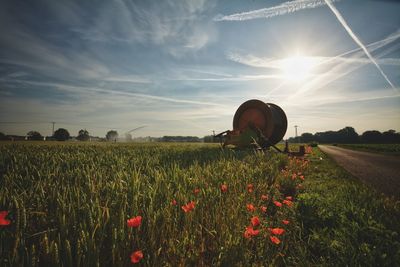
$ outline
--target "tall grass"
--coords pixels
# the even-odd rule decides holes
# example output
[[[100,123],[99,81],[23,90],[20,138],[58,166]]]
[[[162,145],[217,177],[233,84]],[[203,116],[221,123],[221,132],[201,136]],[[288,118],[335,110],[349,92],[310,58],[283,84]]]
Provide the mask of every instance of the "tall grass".
[[[269,152],[221,150],[220,146],[192,144],[80,144],[6,143],[0,145],[0,211],[9,211],[10,225],[0,225],[0,266],[131,266],[130,254],[135,251],[142,251],[143,256],[138,265],[153,266],[400,266],[400,201],[386,197],[363,185],[316,149],[304,160]],[[127,219],[142,215],[141,225],[137,228],[128,228]],[[185,212],[181,207],[192,201],[196,202],[193,211]],[[254,216],[260,220],[260,225],[250,225]],[[272,228],[284,229],[283,235],[275,234]],[[255,211],[248,211],[248,204],[255,206]],[[226,185],[228,190],[221,190],[221,185]],[[251,231],[245,232],[248,226],[252,226]]]
[[[10,226],[0,228],[0,243],[1,265],[104,266],[125,266],[130,264],[129,255],[136,250],[141,250],[145,256],[140,263],[150,266],[209,265],[263,265],[279,261],[288,246],[285,238],[291,239],[289,227],[280,244],[276,246],[269,238],[268,227],[283,227],[282,220],[293,218],[293,210],[285,205],[279,209],[272,202],[284,198],[277,186],[281,171],[289,162],[285,156],[267,152],[221,150],[218,146],[175,145],[53,145],[8,144],[1,145],[0,162],[0,210],[10,211],[8,217],[12,222]],[[254,215],[261,219],[260,234],[249,239],[242,235]],[[127,219],[137,215],[144,217],[139,228],[127,228]],[[185,213],[180,206],[195,200],[196,206],[192,212]],[[256,212],[249,212],[245,206],[250,203],[256,207]],[[247,184],[254,184],[254,192],[247,191]],[[229,187],[225,193],[220,190],[222,183]],[[266,213],[261,211],[260,206],[268,207]],[[263,194],[269,196],[268,200],[260,199]],[[294,164],[291,168],[303,168]],[[286,187],[296,187],[295,183]],[[176,199],[177,205],[171,204]],[[194,189],[200,190],[196,195]]]

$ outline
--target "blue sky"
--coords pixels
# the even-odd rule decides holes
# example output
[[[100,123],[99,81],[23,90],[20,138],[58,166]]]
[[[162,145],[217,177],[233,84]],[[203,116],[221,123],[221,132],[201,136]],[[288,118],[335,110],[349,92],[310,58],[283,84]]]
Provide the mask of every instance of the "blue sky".
[[[400,18],[400,1],[341,0],[251,1],[234,0],[218,1],[130,1],[126,0],[82,1],[54,1],[50,0],[24,1],[4,0],[0,4],[0,131],[9,134],[25,134],[30,130],[37,130],[44,135],[51,134],[51,122],[56,121],[56,128],[67,128],[73,136],[83,127],[93,135],[104,136],[108,129],[117,129],[120,134],[139,126],[147,126],[133,133],[134,136],[193,135],[200,136],[231,129],[233,116],[238,106],[244,101],[255,98],[281,106],[286,112],[289,123],[287,137],[294,135],[294,125],[299,125],[299,133],[335,130],[352,125],[360,134],[367,129],[387,130],[391,129],[400,130]]]

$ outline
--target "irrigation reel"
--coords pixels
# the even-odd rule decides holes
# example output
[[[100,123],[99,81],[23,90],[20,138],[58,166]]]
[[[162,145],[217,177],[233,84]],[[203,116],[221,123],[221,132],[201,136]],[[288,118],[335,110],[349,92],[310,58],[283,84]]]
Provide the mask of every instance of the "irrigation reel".
[[[219,138],[223,147],[230,145],[232,145],[238,148],[246,148],[253,147],[259,149],[267,149],[271,146],[279,152],[300,156],[304,155],[304,147],[300,147],[300,152],[290,152],[287,143],[284,152],[275,145],[280,142],[286,133],[288,124],[286,114],[279,106],[272,103],[266,103],[259,100],[253,99],[247,101],[240,105],[235,114],[233,120],[233,130],[228,130],[215,135],[214,137]]]

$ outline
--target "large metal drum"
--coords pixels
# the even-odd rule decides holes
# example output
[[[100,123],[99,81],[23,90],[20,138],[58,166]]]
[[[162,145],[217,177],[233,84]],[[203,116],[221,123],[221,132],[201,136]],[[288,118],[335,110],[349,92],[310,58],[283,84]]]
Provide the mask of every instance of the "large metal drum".
[[[282,140],[286,132],[287,128],[287,119],[286,115],[282,109],[278,106],[274,104],[270,103],[265,103],[259,100],[252,99],[254,100],[249,100],[240,105],[236,112],[234,116],[233,123],[233,129],[241,132],[248,128],[258,128],[262,133],[268,140],[270,144],[275,144]]]

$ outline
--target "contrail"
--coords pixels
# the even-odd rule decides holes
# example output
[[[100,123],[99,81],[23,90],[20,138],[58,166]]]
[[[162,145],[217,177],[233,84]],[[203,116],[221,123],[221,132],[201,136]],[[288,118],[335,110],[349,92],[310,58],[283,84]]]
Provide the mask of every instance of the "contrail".
[[[326,5],[325,0],[297,0],[295,1],[289,1],[276,6],[245,12],[228,15],[220,15],[214,18],[214,21],[240,21],[256,19],[261,18],[269,18],[294,12],[305,9],[310,9]],[[335,1],[340,1],[338,0],[332,0]]]
[[[384,78],[390,85],[393,89],[397,90],[397,89],[389,79],[375,60],[364,45],[354,33],[348,25],[347,23],[333,4],[331,0],[325,0],[325,2],[334,14],[350,36],[360,47],[364,52],[370,60],[377,68],[380,72]]]

